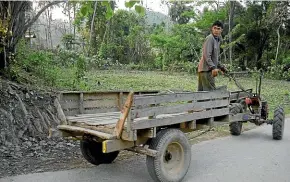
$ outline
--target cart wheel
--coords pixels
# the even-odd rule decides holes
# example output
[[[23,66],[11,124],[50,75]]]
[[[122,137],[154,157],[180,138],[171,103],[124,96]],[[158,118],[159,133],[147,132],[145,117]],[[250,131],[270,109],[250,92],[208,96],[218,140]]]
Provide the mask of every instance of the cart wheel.
[[[166,182],[164,181],[178,182],[182,180],[186,175],[190,165],[191,157],[191,146],[187,138],[184,133],[179,130],[175,129],[166,129],[157,133],[156,138],[153,138],[149,146],[150,149],[157,150],[158,153],[156,157],[147,156],[147,160],[146,160],[148,171],[150,175],[154,181],[159,181]]]
[[[236,121],[238,122],[231,122],[229,126],[230,128],[230,132],[232,135],[236,135],[237,136],[241,134],[242,128],[242,122]],[[234,114],[242,113],[243,111],[243,106],[239,103],[232,103],[230,106],[230,113],[236,115]]]
[[[281,107],[279,107],[275,109],[274,114],[273,122],[272,133],[273,139],[277,140],[281,140],[283,138],[284,128],[285,118],[284,109]]]
[[[109,153],[103,153],[102,150],[102,143],[87,139],[83,139],[80,143],[80,146],[82,154],[85,159],[92,164],[96,165],[103,164],[108,164],[113,162],[117,157],[119,153],[119,151],[117,151]]]

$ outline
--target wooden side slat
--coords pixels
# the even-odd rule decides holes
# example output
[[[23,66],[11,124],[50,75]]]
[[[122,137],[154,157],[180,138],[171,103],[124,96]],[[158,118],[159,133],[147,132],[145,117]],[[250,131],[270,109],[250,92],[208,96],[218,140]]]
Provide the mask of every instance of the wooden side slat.
[[[197,101],[211,99],[226,98],[230,95],[228,91],[224,90],[216,90],[218,91],[208,92],[203,92],[183,93],[178,93],[161,95],[151,96],[135,96],[134,99],[133,106],[147,105],[152,104],[156,104],[173,102],[190,101],[195,100]]]
[[[117,138],[112,135],[105,133],[89,129],[73,126],[63,125],[59,125],[57,128],[62,131],[70,132],[75,133],[73,132],[80,133],[89,134],[95,136],[96,136],[103,139],[112,139]]]
[[[176,124],[187,121],[190,121],[200,119],[213,117],[225,115],[229,114],[229,108],[225,108],[221,109],[217,109],[204,111],[200,112],[188,113],[178,115],[174,117],[169,117],[153,119],[147,119],[136,121],[132,124],[132,129],[142,129],[154,127],[161,126]]]
[[[100,108],[111,107],[109,108],[114,107],[118,107],[118,101],[117,99],[115,100],[101,100],[87,101],[83,101],[83,107],[86,108]]]
[[[78,101],[79,99],[79,97],[80,93],[71,93],[69,94],[61,94],[61,101]]]
[[[118,94],[116,93],[106,93],[108,94],[104,93],[85,93],[84,96],[84,101],[91,100],[117,100],[118,96]]]
[[[152,107],[139,109],[133,110],[131,111],[132,115],[131,116],[133,119],[142,117],[151,116],[155,116],[161,114],[170,114],[179,113],[196,109],[194,110],[199,109],[201,110],[211,108],[224,107],[229,105],[229,100],[227,99],[223,100],[217,100],[200,102],[196,102],[185,104],[179,104],[172,106],[166,106]]]
[[[77,101],[65,101],[67,102],[62,101],[60,102],[62,109],[79,109],[79,100]]]
[[[79,104],[80,113],[83,114],[84,112],[83,98],[83,93],[80,93],[80,97]]]

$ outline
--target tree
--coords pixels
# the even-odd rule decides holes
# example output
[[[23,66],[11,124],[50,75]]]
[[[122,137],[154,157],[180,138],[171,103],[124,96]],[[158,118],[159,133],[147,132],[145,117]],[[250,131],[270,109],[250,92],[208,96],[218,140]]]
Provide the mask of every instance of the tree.
[[[28,16],[28,13],[32,6],[32,2],[26,1],[2,1],[0,4],[0,27],[1,31],[0,52],[0,69],[7,69],[12,59],[12,57],[15,52],[15,46],[24,35],[29,28],[47,8],[62,2],[63,1],[57,1],[49,2],[44,6],[33,16]]]
[[[179,2],[174,2],[170,4],[169,15],[170,16],[172,21],[179,24],[185,24],[189,22],[192,17],[194,17],[195,13],[192,11],[193,7],[188,5],[188,4],[189,3],[185,2],[177,1]]]

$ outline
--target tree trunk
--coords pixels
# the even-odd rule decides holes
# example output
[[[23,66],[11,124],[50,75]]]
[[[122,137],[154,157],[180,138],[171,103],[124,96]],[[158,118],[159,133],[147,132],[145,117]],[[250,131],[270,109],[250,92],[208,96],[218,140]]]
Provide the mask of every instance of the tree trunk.
[[[278,57],[279,50],[280,44],[280,35],[279,31],[280,31],[281,24],[280,24],[277,30],[277,34],[278,40],[276,52],[275,61],[277,61]]]
[[[89,51],[88,55],[89,55],[91,51],[90,50],[91,50],[93,46],[92,45],[92,39],[96,40],[94,39],[96,39],[96,34],[94,30],[95,30],[95,26],[94,21],[96,13],[97,6],[97,2],[99,1],[96,1],[94,5],[94,11],[91,22],[90,36],[89,43],[89,47],[90,45]]]
[[[232,34],[231,32],[233,24],[234,11],[235,7],[235,3],[234,1],[230,1],[230,5],[229,18],[229,43],[233,42],[232,41]],[[230,46],[229,49],[229,54],[230,64],[232,67],[232,46]]]
[[[76,26],[74,23],[73,28],[74,41],[75,39],[76,41]],[[75,8],[76,4],[74,2],[73,7],[73,12],[74,19],[75,21],[75,16],[76,6]],[[73,48],[75,48],[75,44],[73,44]]]

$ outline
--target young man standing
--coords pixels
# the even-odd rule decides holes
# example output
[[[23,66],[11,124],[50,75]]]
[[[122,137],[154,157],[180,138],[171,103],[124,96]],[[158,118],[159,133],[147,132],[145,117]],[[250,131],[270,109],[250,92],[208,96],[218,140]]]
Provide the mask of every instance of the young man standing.
[[[221,22],[217,21],[212,24],[211,29],[211,34],[207,36],[202,49],[202,56],[199,62],[198,69],[198,91],[209,91],[214,90],[216,89],[214,76],[215,78],[218,74],[219,69],[223,72],[227,71],[226,70],[225,67],[220,64],[219,59],[220,49],[221,37],[221,33],[223,29],[223,25]]]

